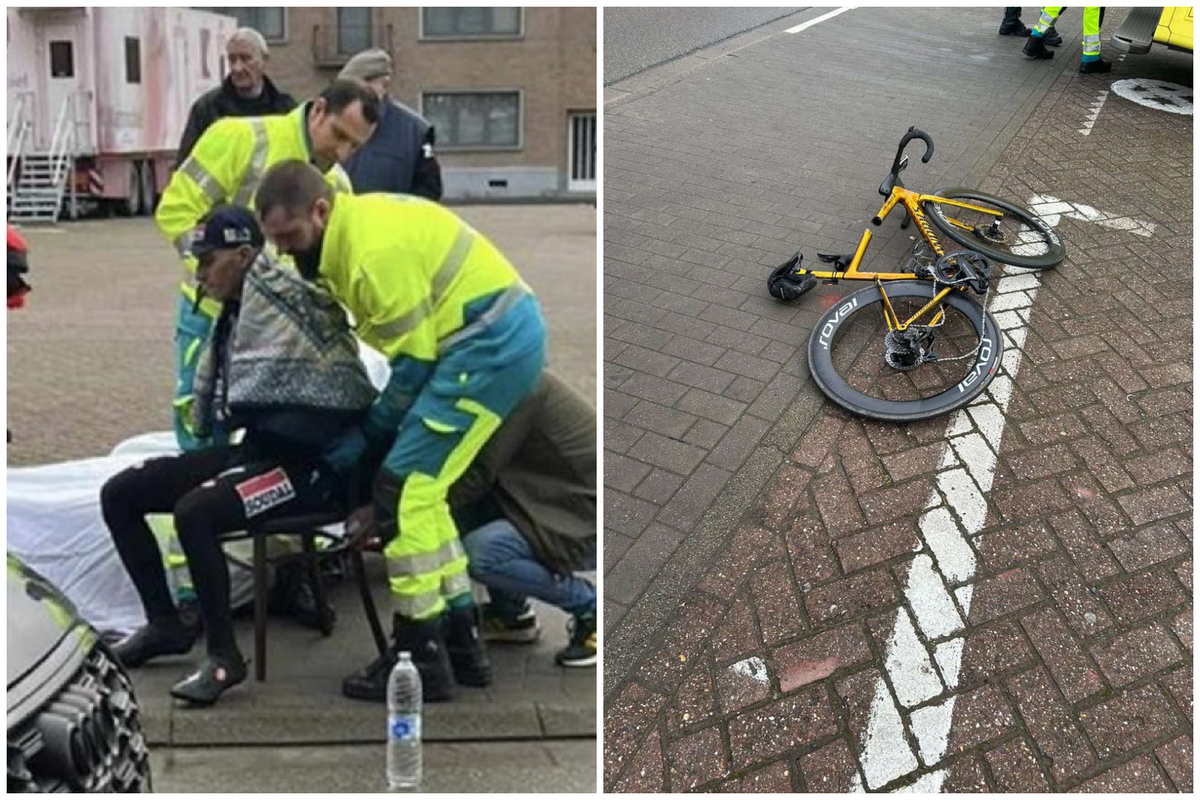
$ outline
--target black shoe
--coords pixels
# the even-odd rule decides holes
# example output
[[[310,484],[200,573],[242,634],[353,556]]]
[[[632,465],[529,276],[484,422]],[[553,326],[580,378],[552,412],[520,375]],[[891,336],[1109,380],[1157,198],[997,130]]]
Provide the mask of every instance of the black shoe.
[[[1101,58],[1097,60],[1082,62],[1079,69],[1080,73],[1090,74],[1095,73],[1106,73],[1112,71],[1112,62]]]
[[[215,703],[225,691],[246,680],[248,670],[244,660],[238,653],[230,656],[207,656],[196,670],[175,684],[169,693],[174,697],[199,706],[209,706]]]
[[[344,696],[355,699],[381,703],[385,704],[388,678],[397,661],[397,655],[390,650],[366,667],[344,679],[342,685],[342,692]]]
[[[314,593],[303,564],[296,562],[286,562],[277,568],[274,582],[268,600],[268,609],[271,613],[289,616],[304,627],[315,629],[327,634],[331,632],[336,622],[336,612],[327,602],[323,610],[319,607]]]
[[[570,631],[570,641],[567,647],[556,654],[555,660],[560,666],[577,668],[594,666],[597,660],[598,646],[598,639],[596,617],[588,616],[575,617],[567,624]]]
[[[485,646],[480,638],[476,608],[472,606],[465,609],[452,609],[446,614],[447,626],[446,640],[448,653],[456,681],[461,685],[476,687],[488,687],[492,681],[492,672]]]
[[[1063,41],[1061,35],[1058,34],[1054,26],[1050,26],[1042,38],[1044,42],[1047,46],[1054,47],[1060,46]]]
[[[196,635],[183,626],[184,625],[176,617],[171,621],[158,621],[148,624],[113,646],[113,652],[123,665],[128,668],[140,667],[151,659],[162,656],[187,654],[191,650],[197,639]]]
[[[443,617],[419,621],[406,619],[396,615],[393,624],[395,643],[386,654],[378,658],[366,667],[344,679],[342,689],[344,695],[351,698],[385,703],[388,678],[397,660],[397,653],[408,651],[421,676],[423,701],[427,703],[449,701],[453,695],[453,680],[442,631]]]
[[[1027,41],[1022,50],[1023,54],[1032,58],[1043,59],[1049,59],[1053,58],[1053,52],[1047,49],[1045,43],[1041,37],[1034,36],[1030,36]]]
[[[1024,36],[1028,36],[1032,31],[1018,19],[1011,21],[1005,20],[999,30],[999,35]]]
[[[481,615],[480,632],[482,639],[486,642],[495,642],[525,644],[536,643],[540,637],[541,629],[535,611],[527,601],[524,607],[517,615],[504,614],[495,609],[492,604],[486,604],[480,608]]]

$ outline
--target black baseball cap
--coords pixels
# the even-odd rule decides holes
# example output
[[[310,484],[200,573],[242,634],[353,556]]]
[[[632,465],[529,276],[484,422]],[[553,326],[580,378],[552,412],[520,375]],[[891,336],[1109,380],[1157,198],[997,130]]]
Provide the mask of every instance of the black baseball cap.
[[[220,205],[213,208],[203,221],[201,225],[194,230],[190,250],[192,255],[199,258],[207,254],[221,250],[235,249],[245,244],[257,249],[262,248],[264,244],[264,235],[253,213],[245,207],[230,205]]]

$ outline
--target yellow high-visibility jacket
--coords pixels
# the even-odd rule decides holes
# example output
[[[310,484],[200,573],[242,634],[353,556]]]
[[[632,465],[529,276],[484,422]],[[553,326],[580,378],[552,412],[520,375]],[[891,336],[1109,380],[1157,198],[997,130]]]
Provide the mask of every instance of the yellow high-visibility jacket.
[[[310,162],[312,155],[307,126],[307,114],[311,103],[305,103],[286,115],[251,118],[226,118],[219,120],[204,132],[189,156],[174,173],[161,199],[155,215],[157,226],[179,253],[190,273],[195,273],[195,262],[188,253],[191,233],[213,206],[227,202],[252,208],[254,195],[265,172],[276,163],[292,159]],[[350,182],[344,171],[336,164],[327,174],[327,179],[338,191],[351,192]],[[185,281],[183,291],[187,294],[192,287]]]
[[[355,315],[359,338],[384,353],[392,363],[402,357],[433,363],[461,335],[469,304],[493,295],[511,293],[514,301],[531,294],[514,267],[490,241],[449,210],[436,203],[408,195],[338,195],[325,234],[319,271],[320,279]]]

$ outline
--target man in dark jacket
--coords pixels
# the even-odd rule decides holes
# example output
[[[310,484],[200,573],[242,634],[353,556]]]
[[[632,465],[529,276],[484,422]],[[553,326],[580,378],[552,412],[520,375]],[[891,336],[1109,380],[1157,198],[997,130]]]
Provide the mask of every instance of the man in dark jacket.
[[[386,51],[377,48],[361,52],[351,58],[339,74],[339,79],[354,79],[368,84],[381,97],[380,120],[373,137],[344,164],[356,194],[379,192],[417,195],[435,201],[440,200],[443,192],[440,167],[433,151],[435,136],[434,128],[419,114],[388,96],[393,71],[391,58]]]
[[[286,113],[295,108],[296,102],[290,95],[280,91],[265,73],[268,56],[267,44],[260,33],[250,28],[240,28],[229,40],[226,50],[230,72],[219,86],[202,95],[191,107],[187,124],[181,139],[175,167],[183,163],[204,131],[219,119],[226,117],[259,117]]]

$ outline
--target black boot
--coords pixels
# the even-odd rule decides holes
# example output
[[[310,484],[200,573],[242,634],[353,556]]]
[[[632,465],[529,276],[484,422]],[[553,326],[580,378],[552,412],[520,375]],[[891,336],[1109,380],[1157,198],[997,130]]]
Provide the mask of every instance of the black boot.
[[[461,685],[476,687],[486,687],[492,683],[492,671],[485,647],[480,637],[476,607],[472,605],[464,609],[451,609],[447,615],[447,647],[455,679]]]
[[[1046,46],[1055,47],[1062,45],[1062,37],[1057,32],[1055,26],[1051,25],[1042,38]]]
[[[1106,73],[1111,71],[1112,67],[1112,62],[1101,58],[1097,60],[1082,62],[1078,72],[1087,74],[1098,73]]]
[[[1004,19],[999,30],[999,35],[1028,36],[1031,30],[1020,21],[1020,7],[1006,7]]]
[[[345,678],[342,685],[342,693],[350,698],[383,703],[386,699],[388,677],[397,660],[397,652],[409,651],[421,677],[424,702],[443,702],[452,699],[453,680],[441,627],[444,621],[442,617],[419,621],[406,619],[397,615],[394,619],[394,643],[386,653],[361,670]]]
[[[1032,58],[1043,59],[1049,59],[1053,58],[1053,52],[1047,49],[1042,38],[1031,35],[1028,39],[1022,50],[1023,54]]]

